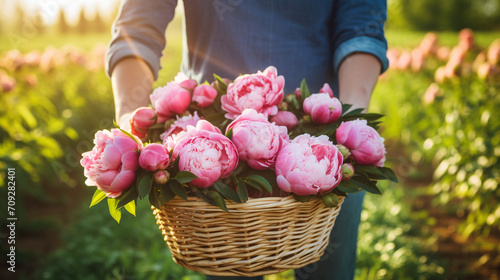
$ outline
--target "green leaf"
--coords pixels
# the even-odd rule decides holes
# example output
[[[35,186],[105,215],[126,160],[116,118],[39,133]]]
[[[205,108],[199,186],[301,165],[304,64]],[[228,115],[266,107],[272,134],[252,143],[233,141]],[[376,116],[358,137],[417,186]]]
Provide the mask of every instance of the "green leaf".
[[[353,105],[351,104],[342,104],[342,112],[347,112]]]
[[[108,198],[108,207],[110,215],[119,223],[121,218],[121,212],[118,208],[117,210],[116,208],[118,202],[117,199],[113,198]]]
[[[341,181],[337,188],[338,189],[343,192],[346,193],[355,193],[360,191],[360,189],[352,180],[349,180],[345,181]]]
[[[187,201],[188,197],[187,192],[183,185],[176,181],[172,180],[167,184],[169,185],[171,190],[178,196]]]
[[[151,205],[157,208],[161,208],[161,207],[163,204],[160,198],[160,194],[158,189],[156,188],[152,188],[150,193],[149,196],[149,201]]]
[[[210,191],[206,194],[213,200],[214,204],[211,204],[220,208],[226,212],[229,212],[223,198],[222,197],[218,192],[212,191]]]
[[[350,181],[352,181],[359,187],[363,189],[368,192],[376,194],[381,194],[381,192],[376,185],[376,183],[368,179],[364,178],[360,176],[353,176]]]
[[[255,182],[250,180],[246,180],[243,178],[241,178],[240,181],[245,182],[243,183],[247,184],[261,192],[264,193],[264,189],[260,186],[261,185]]]
[[[295,96],[292,97],[294,98],[291,98],[293,106],[295,110],[300,110],[301,106],[300,108],[300,104],[299,102]]]
[[[368,165],[358,165],[355,167],[356,171],[362,171],[368,175],[371,179],[380,179],[385,178],[385,176],[377,167]]]
[[[131,214],[134,216],[136,216],[136,207],[135,200],[131,201],[124,206],[125,210],[126,210]]]
[[[233,132],[233,128],[232,128],[230,129],[229,129],[225,135],[227,138],[232,139]]]
[[[248,199],[248,191],[244,182],[240,180],[238,180],[237,187],[237,193],[239,197],[242,202],[246,202]]]
[[[395,183],[398,183],[398,179],[395,173],[394,173],[392,169],[385,167],[377,167],[377,169],[383,173],[385,177],[386,178]]]
[[[353,110],[348,112],[345,114],[343,115],[345,116],[349,116],[358,115],[362,116],[359,114],[365,109],[363,108],[356,108],[358,109],[353,109]]]
[[[130,138],[134,140],[138,145],[141,145],[141,143],[139,143],[136,137],[135,137],[130,133],[124,130],[119,127],[115,120],[113,120],[113,123],[116,128],[119,129],[119,130]]]
[[[306,196],[298,195],[294,194],[294,199],[295,197],[296,201],[303,202],[307,202],[311,200],[314,196],[315,195],[304,195]]]
[[[304,78],[301,83],[300,86],[300,90],[302,98],[302,100],[304,100],[311,95],[311,94],[308,88],[306,81],[306,79]]]
[[[176,196],[174,192],[170,189],[170,186],[165,184],[160,186],[160,199],[165,203],[171,200]]]
[[[153,176],[150,175],[152,174],[146,173],[139,179],[138,186],[138,194],[140,198],[144,198],[145,197],[150,193],[153,181]]]
[[[136,200],[138,196],[137,188],[133,186],[123,192],[117,199],[118,201],[117,205],[117,209],[118,209],[126,205],[130,202]]]
[[[190,182],[195,179],[199,177],[197,176],[191,172],[187,171],[179,171],[175,177],[175,180],[181,184]]]
[[[274,192],[273,191],[273,189],[271,185],[268,181],[268,180],[263,177],[259,175],[251,175],[247,177],[245,177],[249,180],[257,183],[261,186],[265,188],[270,193]]]
[[[223,89],[223,87],[227,88],[228,85],[226,83],[221,77],[215,74],[213,74],[214,78],[214,79],[218,81],[222,89]]]
[[[240,203],[242,202],[239,197],[237,193],[227,185],[220,180],[217,180],[213,185],[217,191],[223,195],[226,199],[235,201],[236,202]]]
[[[90,206],[88,207],[90,208],[95,205],[99,203],[101,201],[106,197],[106,194],[102,191],[100,189],[96,189],[96,190],[93,195]]]

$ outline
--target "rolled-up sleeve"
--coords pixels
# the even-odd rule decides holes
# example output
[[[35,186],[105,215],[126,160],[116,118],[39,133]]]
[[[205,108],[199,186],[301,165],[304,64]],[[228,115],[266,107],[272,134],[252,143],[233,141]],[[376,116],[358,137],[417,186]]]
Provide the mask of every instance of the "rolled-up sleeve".
[[[348,56],[353,53],[359,52],[372,54],[381,62],[381,74],[388,68],[388,60],[386,56],[387,47],[387,43],[384,32],[384,25],[387,15],[387,5],[385,0],[338,0],[334,8],[334,21],[333,44],[334,48],[333,67],[337,74],[341,63]]]
[[[150,67],[156,79],[158,76],[158,72],[161,68],[160,61],[161,56],[166,43],[165,32],[168,23],[173,19],[177,2],[176,0],[123,0],[112,28],[112,38],[108,46],[106,57],[105,68],[106,74],[110,77],[114,67],[121,59],[128,57],[137,57],[143,59]]]

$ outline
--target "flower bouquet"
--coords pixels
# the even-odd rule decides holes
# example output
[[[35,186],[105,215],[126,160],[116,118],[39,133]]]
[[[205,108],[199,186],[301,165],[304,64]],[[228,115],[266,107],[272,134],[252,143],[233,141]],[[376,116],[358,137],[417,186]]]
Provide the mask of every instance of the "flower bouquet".
[[[362,113],[363,109],[351,109],[351,105],[340,103],[327,83],[317,94],[311,94],[304,79],[294,94],[284,95],[284,77],[278,75],[276,68],[271,66],[261,72],[239,76],[233,82],[215,75],[214,83],[199,84],[180,73],[171,83],[154,90],[150,97],[152,106],[139,108],[132,114],[130,132],[118,128],[96,132],[94,149],[83,154],[82,165],[87,178],[86,185],[98,187],[91,201],[92,206],[107,198],[111,216],[119,222],[122,208],[135,215],[136,200],[148,197],[161,230],[176,262],[184,267],[211,275],[238,275],[251,276],[269,274],[300,267],[320,259],[328,243],[329,235],[344,199],[348,194],[365,190],[370,193],[381,194],[375,183],[380,179],[398,180],[390,168],[384,167],[385,151],[383,140],[377,132],[380,114]]]

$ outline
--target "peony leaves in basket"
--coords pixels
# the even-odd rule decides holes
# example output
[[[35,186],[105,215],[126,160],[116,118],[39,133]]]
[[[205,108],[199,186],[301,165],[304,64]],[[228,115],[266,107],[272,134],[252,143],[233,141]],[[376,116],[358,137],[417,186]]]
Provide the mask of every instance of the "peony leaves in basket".
[[[301,82],[300,86],[300,90],[302,98],[302,100],[304,100],[311,95],[311,94],[306,82],[306,81],[305,77]]]
[[[195,179],[199,177],[197,176],[191,172],[187,171],[179,171],[175,177],[174,179],[181,184],[190,182]]]
[[[188,197],[187,191],[186,190],[182,184],[175,180],[170,180],[168,183],[169,186],[172,191],[178,196],[183,199],[187,201]]]
[[[363,189],[368,192],[376,194],[381,194],[381,192],[376,185],[376,181],[373,181],[361,176],[354,175],[350,180],[360,188]]]
[[[95,205],[97,204],[105,198],[106,198],[106,194],[102,191],[100,189],[96,189],[96,190],[93,195],[90,206],[88,207],[90,208]]]
[[[237,193],[242,202],[246,202],[248,199],[248,191],[244,182],[240,180],[237,180]]]
[[[268,181],[268,180],[263,177],[259,175],[249,175],[251,176],[241,178],[239,179],[250,185],[262,191],[262,187],[270,193],[272,194],[273,193],[273,189],[271,185]]]
[[[220,180],[217,180],[213,185],[218,192],[223,195],[226,199],[234,201],[238,203],[240,203],[242,202],[239,196],[236,191],[231,188]]]
[[[210,191],[206,194],[215,202],[215,206],[217,206],[226,212],[229,212],[226,205],[224,200],[220,193],[219,193],[215,191]],[[211,201],[210,204],[214,205]]]
[[[117,208],[118,200],[114,198],[110,198],[108,197],[107,201],[110,215],[119,223],[121,218],[121,211],[118,209]]]
[[[138,189],[138,194],[141,199],[144,198],[150,193],[153,181],[153,177],[148,173],[145,173],[140,176],[138,180],[137,191]]]

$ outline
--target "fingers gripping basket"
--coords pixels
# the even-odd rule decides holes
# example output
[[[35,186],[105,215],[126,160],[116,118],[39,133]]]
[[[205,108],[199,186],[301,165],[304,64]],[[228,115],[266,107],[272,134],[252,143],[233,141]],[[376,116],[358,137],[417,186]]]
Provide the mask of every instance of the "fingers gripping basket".
[[[297,202],[292,196],[249,199],[246,203],[226,205],[230,212],[224,212],[219,208],[212,206],[197,198],[190,197],[188,202],[177,198],[163,205],[161,209],[153,208],[158,224],[171,251],[174,261],[183,267],[209,275],[230,276],[254,276],[271,274],[290,269],[299,268],[320,259],[329,241],[329,236],[344,199],[339,198],[339,206],[332,208],[325,207],[320,198],[303,203]]]

